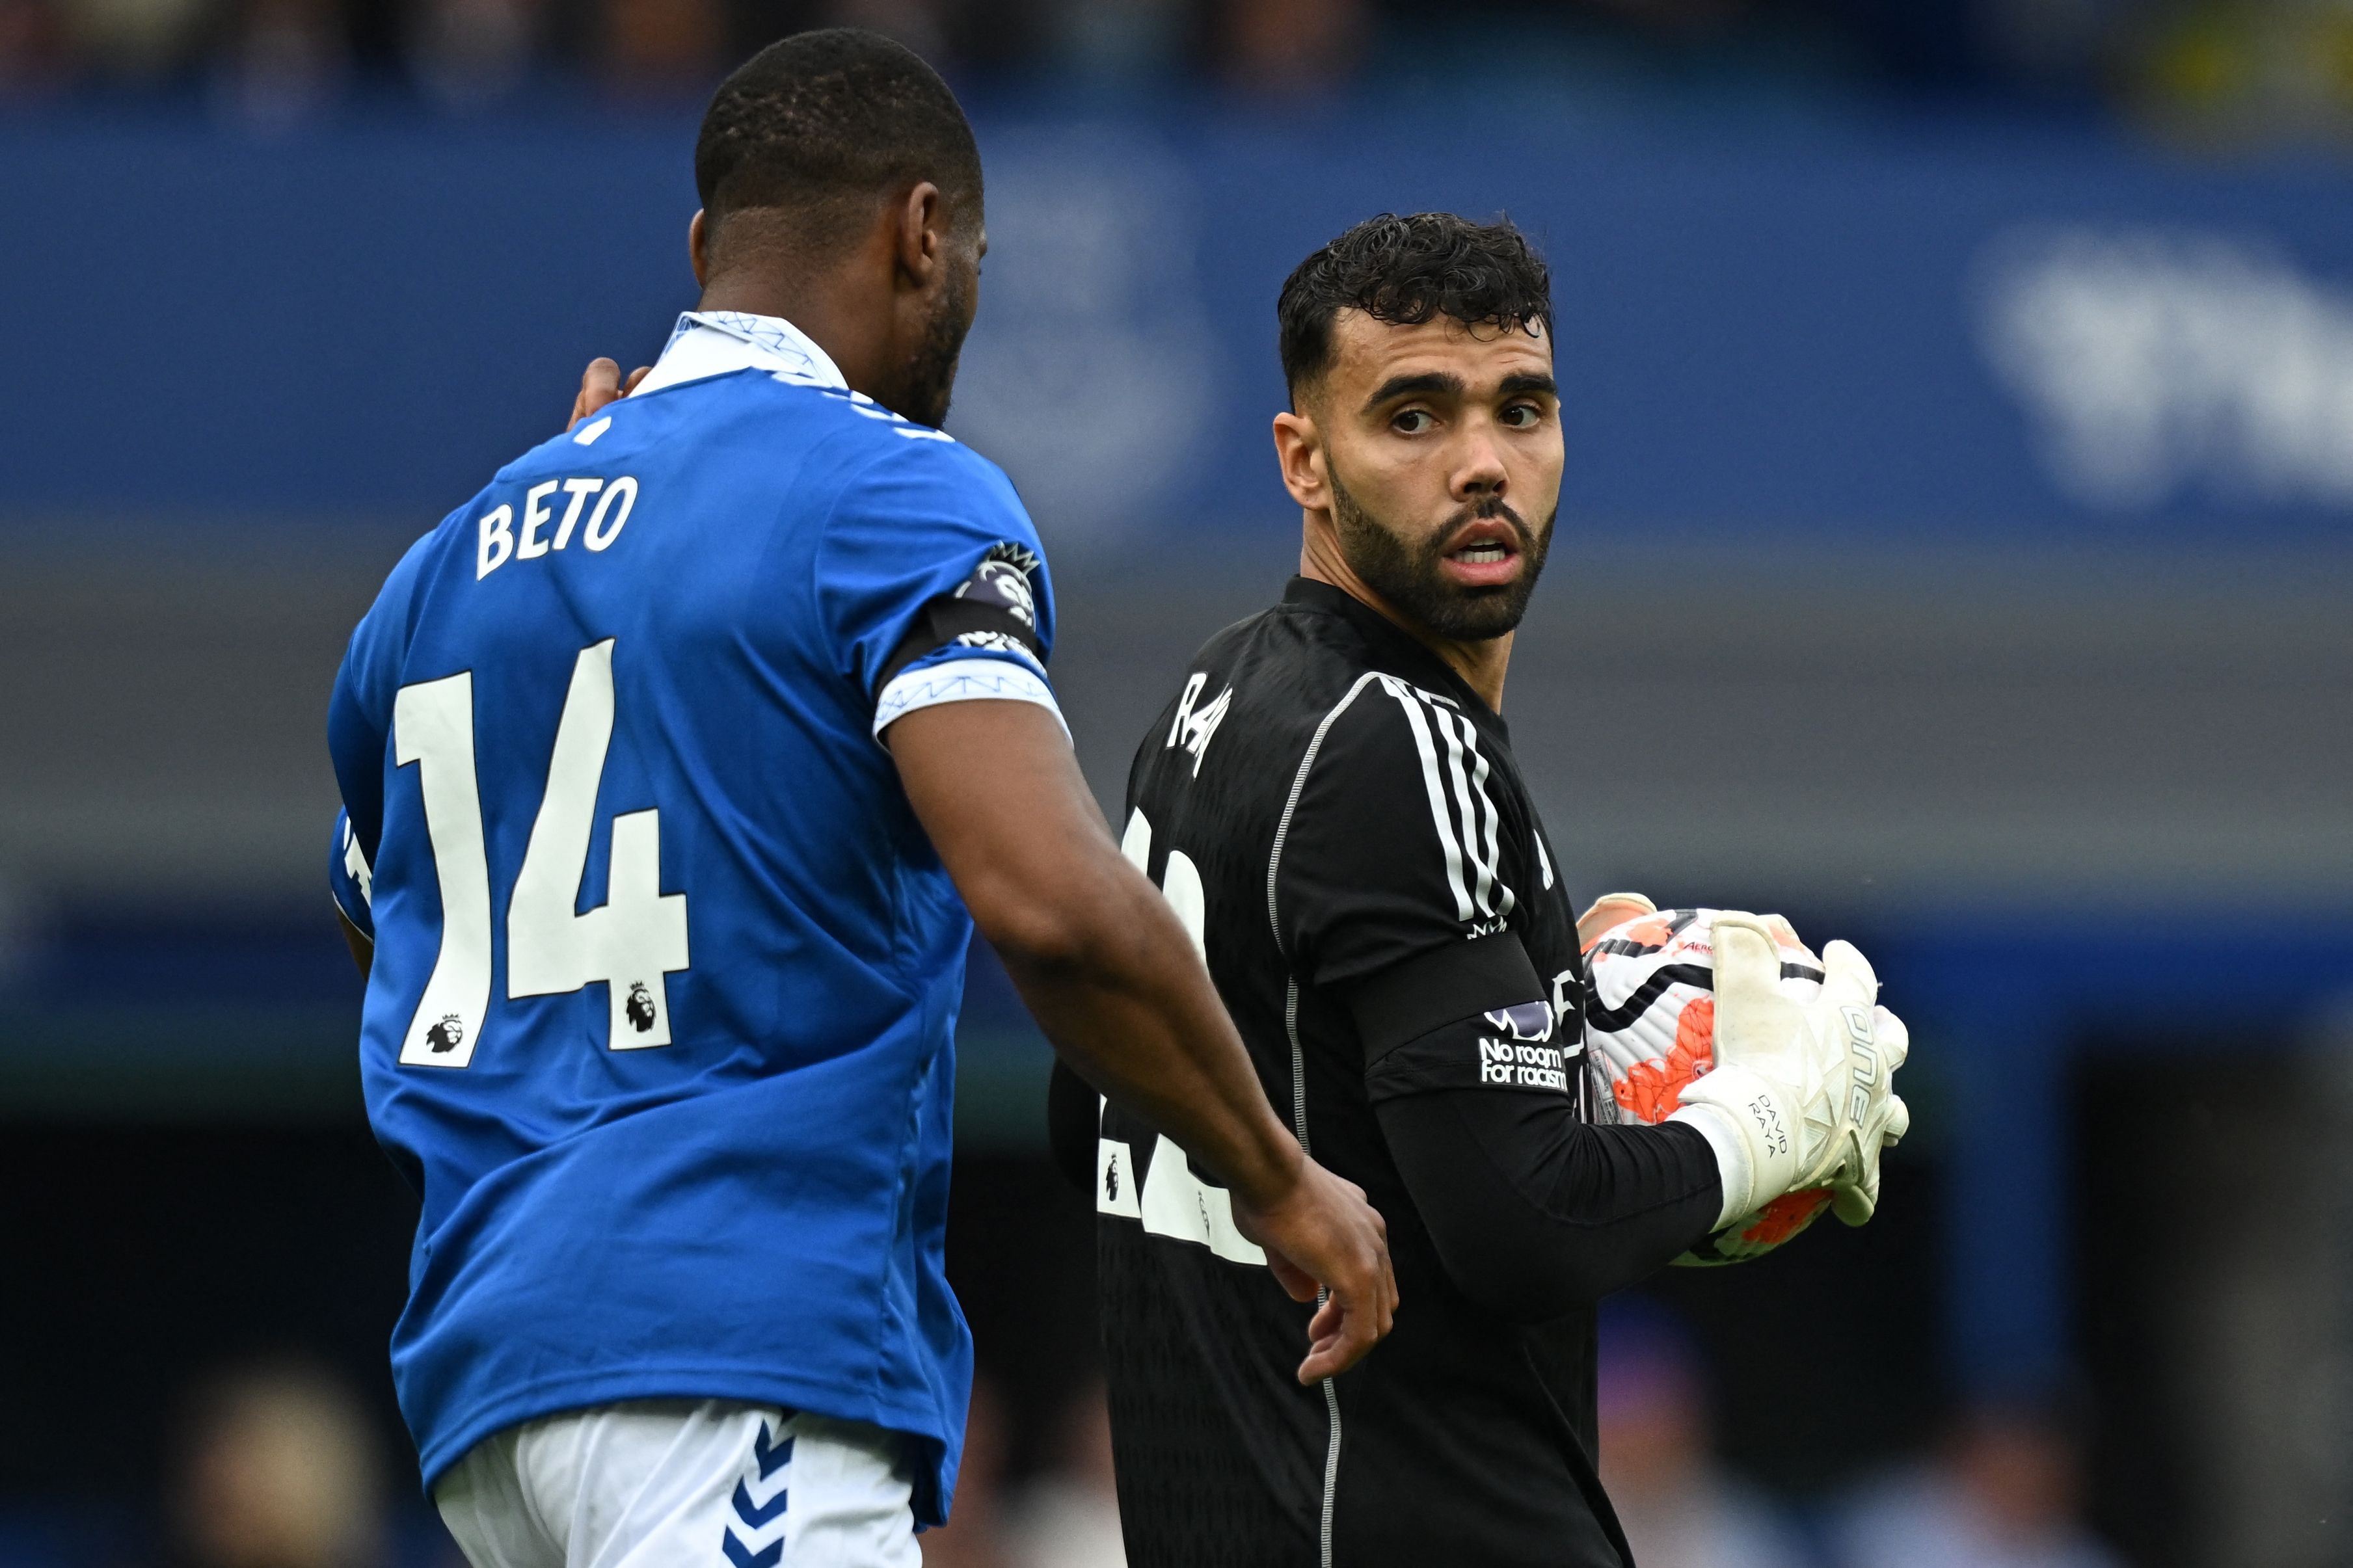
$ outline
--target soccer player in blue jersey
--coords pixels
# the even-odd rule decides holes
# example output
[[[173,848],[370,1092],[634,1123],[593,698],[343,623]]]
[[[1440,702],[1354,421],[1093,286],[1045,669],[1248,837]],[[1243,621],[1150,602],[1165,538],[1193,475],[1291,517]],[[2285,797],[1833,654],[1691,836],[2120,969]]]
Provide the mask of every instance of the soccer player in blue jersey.
[[[392,1368],[429,1489],[476,1568],[915,1563],[914,1530],[946,1516],[969,1392],[970,1339],[942,1273],[955,1016],[976,920],[1066,1061],[1176,1139],[1303,1301],[1327,1287],[1299,1376],[1313,1382],[1354,1363],[1386,1331],[1395,1300],[1380,1221],[1356,1189],[1316,1167],[1271,1108],[1179,921],[1117,849],[1076,766],[1045,672],[1055,611],[1034,528],[1000,471],[938,430],[976,302],[983,237],[979,158],[954,97],[915,57],[871,34],[835,30],[786,39],[721,87],[695,149],[702,205],[689,244],[702,298],[635,393],[517,459],[406,554],[354,635],[333,691],[329,739],[345,806],[332,862],[338,900],[368,979],[361,1052],[371,1124],[423,1204]]]

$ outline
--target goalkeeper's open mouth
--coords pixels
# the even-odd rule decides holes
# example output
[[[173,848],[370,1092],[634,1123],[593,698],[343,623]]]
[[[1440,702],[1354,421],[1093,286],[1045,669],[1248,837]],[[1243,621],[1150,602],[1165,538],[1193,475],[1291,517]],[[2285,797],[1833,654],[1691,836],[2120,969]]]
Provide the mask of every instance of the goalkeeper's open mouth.
[[[1511,520],[1500,516],[1476,519],[1465,524],[1450,539],[1440,558],[1448,579],[1465,588],[1493,588],[1505,586],[1516,581],[1524,568],[1524,550],[1521,533]]]

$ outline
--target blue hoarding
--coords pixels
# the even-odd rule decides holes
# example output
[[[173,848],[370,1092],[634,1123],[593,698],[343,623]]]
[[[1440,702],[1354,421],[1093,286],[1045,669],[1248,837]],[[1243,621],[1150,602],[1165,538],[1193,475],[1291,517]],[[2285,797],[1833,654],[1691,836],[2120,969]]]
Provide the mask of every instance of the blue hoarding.
[[[1272,350],[1274,293],[1303,253],[1378,209],[1508,212],[1539,238],[1555,267],[1572,461],[1567,505],[1599,525],[1641,533],[1828,531],[1918,541],[2335,543],[2353,520],[2353,181],[2331,166],[2194,164],[2084,129],[2028,132],[1962,124],[1598,121],[1560,107],[1250,120],[1204,104],[1117,118],[984,114],[993,245],[953,427],[1008,467],[1061,548],[1167,542],[1282,518],[1265,424],[1282,396]],[[38,119],[0,129],[0,189],[13,239],[0,253],[0,309],[17,372],[0,386],[0,515],[408,517],[422,527],[557,419],[589,354],[646,355],[692,294],[684,258],[691,121],[355,122],[274,141],[194,124]]]

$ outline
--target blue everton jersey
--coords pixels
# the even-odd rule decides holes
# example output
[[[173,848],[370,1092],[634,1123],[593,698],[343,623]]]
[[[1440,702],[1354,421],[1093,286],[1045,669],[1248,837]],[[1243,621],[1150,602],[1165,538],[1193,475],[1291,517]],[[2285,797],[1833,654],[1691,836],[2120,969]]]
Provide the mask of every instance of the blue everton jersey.
[[[423,1198],[406,1307],[393,1337],[395,1381],[429,1483],[477,1440],[520,1420],[621,1399],[695,1395],[766,1402],[879,1425],[915,1438],[918,1518],[936,1521],[953,1484],[970,1379],[969,1335],[942,1273],[956,1018],[970,920],[905,798],[880,731],[915,707],[976,697],[1053,703],[1042,675],[1053,610],[1033,528],[1004,475],[967,448],[849,394],[817,347],[773,318],[691,315],[644,389],[523,457],[406,554],[353,637],[332,698],[329,741],[346,807],[330,860],[339,904],[375,942],[362,1030],[363,1077],[374,1130]]]

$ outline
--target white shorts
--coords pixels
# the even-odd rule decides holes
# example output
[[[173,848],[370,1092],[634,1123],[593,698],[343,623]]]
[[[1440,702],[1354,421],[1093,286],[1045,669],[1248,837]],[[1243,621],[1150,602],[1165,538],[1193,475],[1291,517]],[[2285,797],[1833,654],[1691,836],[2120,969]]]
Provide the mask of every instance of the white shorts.
[[[901,1439],[871,1426],[724,1401],[663,1400],[628,1403],[550,1416],[500,1432],[472,1448],[438,1480],[434,1501],[474,1568],[919,1568],[910,1478]]]

